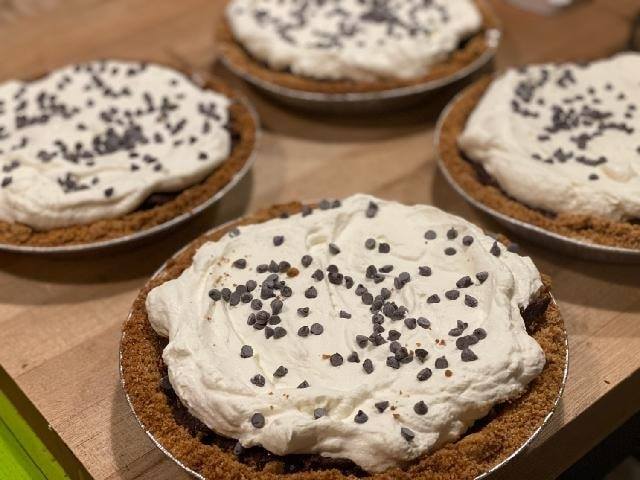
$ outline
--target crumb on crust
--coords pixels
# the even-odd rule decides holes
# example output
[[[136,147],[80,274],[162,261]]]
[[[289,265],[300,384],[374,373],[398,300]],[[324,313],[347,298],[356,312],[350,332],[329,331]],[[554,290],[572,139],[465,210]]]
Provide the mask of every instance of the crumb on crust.
[[[595,216],[564,213],[551,214],[529,207],[507,195],[488,174],[470,162],[458,147],[457,140],[464,129],[468,118],[479,102],[493,79],[491,75],[479,80],[463,92],[442,125],[439,140],[439,152],[442,162],[457,184],[467,193],[480,202],[515,219],[531,224],[557,234],[575,239],[608,246],[640,249],[640,225],[629,222],[611,220]]]
[[[230,112],[230,126],[234,141],[231,153],[204,181],[181,191],[178,195],[165,203],[147,210],[137,210],[117,218],[100,220],[87,224],[53,229],[45,231],[37,231],[26,225],[0,221],[0,243],[25,246],[54,246],[86,244],[127,236],[159,225],[195,208],[206,201],[230,182],[233,177],[241,170],[250,157],[255,146],[257,127],[251,113],[240,100],[239,95],[217,78],[207,78],[205,87],[225,95],[231,99]]]
[[[451,54],[447,60],[433,65],[429,72],[421,77],[407,80],[401,80],[393,79],[368,82],[362,82],[350,80],[320,80],[296,75],[286,71],[278,71],[268,68],[264,63],[253,58],[234,38],[227,20],[223,17],[216,29],[216,46],[220,54],[237,69],[248,73],[261,80],[294,90],[309,92],[342,94],[347,93],[381,92],[387,90],[418,85],[450,76],[473,62],[488,50],[489,46],[486,40],[486,32],[491,29],[499,27],[499,22],[484,0],[476,0],[477,5],[483,17],[483,24],[481,30],[464,42],[463,46]]]
[[[263,222],[286,213],[298,213],[302,207],[298,202],[270,208],[241,219],[236,223],[201,237],[168,262],[162,273],[145,285],[134,302],[131,315],[124,324],[121,351],[122,379],[134,410],[146,429],[170,452],[185,465],[207,478],[219,480],[235,480],[239,478],[307,480],[343,480],[347,478],[365,477],[380,480],[419,480],[472,479],[495,466],[515,452],[538,428],[552,409],[562,385],[566,356],[564,323],[557,307],[552,301],[540,317],[527,323],[529,331],[545,352],[546,364],[540,376],[533,380],[523,395],[518,399],[496,406],[488,416],[480,420],[459,440],[422,457],[405,467],[369,476],[349,461],[328,459],[317,455],[293,455],[279,457],[259,448],[249,449],[242,462],[233,454],[234,441],[215,434],[190,415],[175,396],[160,389],[161,381],[167,370],[160,356],[167,341],[158,336],[149,324],[145,304],[146,296],[151,289],[178,276],[192,263],[193,255],[205,242],[218,239],[236,226]],[[543,277],[545,285],[532,305],[549,300],[550,279]]]

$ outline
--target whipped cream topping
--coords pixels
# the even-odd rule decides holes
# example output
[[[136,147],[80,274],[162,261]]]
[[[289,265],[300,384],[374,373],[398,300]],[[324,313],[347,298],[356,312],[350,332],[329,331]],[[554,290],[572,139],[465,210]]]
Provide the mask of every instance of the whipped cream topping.
[[[473,0],[328,0],[232,0],[227,11],[227,18],[235,38],[253,56],[275,70],[288,70],[297,75],[329,80],[348,79],[360,81],[372,81],[380,78],[401,79],[417,78],[428,73],[432,65],[447,58],[449,54],[458,48],[461,41],[480,30],[483,19]]]
[[[315,453],[328,457],[348,458],[367,471],[379,472],[413,459],[461,436],[474,421],[486,415],[494,404],[520,395],[528,383],[542,371],[545,361],[541,348],[526,332],[520,309],[541,286],[540,276],[530,259],[511,252],[468,222],[430,206],[406,206],[359,194],[339,203],[322,202],[320,209],[241,228],[215,242],[206,243],[196,252],[192,264],[179,277],[151,290],[145,304],[154,330],[170,339],[163,353],[172,387],[189,411],[217,433],[239,440],[236,451],[259,445],[276,454]]]
[[[151,193],[179,191],[200,181],[229,155],[232,140],[227,129],[229,100],[222,95],[202,89],[178,72],[161,66],[115,61],[101,61],[63,68],[33,82],[11,81],[0,84],[0,221],[17,222],[42,230],[88,223],[101,219],[114,218],[136,210]]]
[[[468,121],[458,144],[471,160],[479,163],[499,184],[505,192],[529,206],[557,213],[587,214],[618,220],[640,218],[640,103],[640,54],[628,53],[586,65],[567,64],[530,66],[520,70],[510,70],[493,82]]]

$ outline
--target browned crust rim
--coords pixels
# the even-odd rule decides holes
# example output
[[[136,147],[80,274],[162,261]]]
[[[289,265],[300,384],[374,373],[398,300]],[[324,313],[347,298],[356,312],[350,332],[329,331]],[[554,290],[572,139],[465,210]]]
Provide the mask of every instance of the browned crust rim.
[[[487,179],[487,173],[479,173],[479,169],[469,161],[458,147],[457,140],[464,129],[468,118],[479,102],[493,80],[493,76],[487,76],[474,83],[459,96],[441,124],[438,141],[440,160],[458,185],[468,194],[476,200],[493,209],[516,219],[566,237],[607,246],[640,249],[640,226],[629,222],[615,221],[595,216],[561,213],[554,215],[531,208],[507,195],[492,178]]]
[[[313,454],[302,458],[302,470],[292,473],[286,457],[276,457],[263,450],[247,464],[240,462],[232,452],[234,442],[197,427],[198,422],[185,421],[185,415],[194,420],[183,407],[176,409],[176,401],[160,387],[166,369],[160,356],[165,343],[150,327],[145,306],[146,296],[151,289],[180,275],[191,263],[196,250],[207,241],[217,240],[236,226],[263,222],[282,214],[299,212],[302,206],[298,202],[274,207],[243,218],[238,221],[199,238],[167,263],[161,272],[143,287],[134,303],[129,317],[124,325],[121,347],[121,370],[123,385],[132,407],[145,429],[169,452],[184,465],[205,477],[220,480],[234,480],[239,478],[309,480],[339,480],[365,475],[351,464],[324,462],[322,458]],[[531,437],[554,407],[563,383],[566,358],[566,335],[562,318],[556,304],[550,301],[549,280],[545,277],[545,286],[524,314],[531,334],[544,350],[547,362],[540,376],[531,383],[528,389],[519,399],[500,405],[459,441],[446,445],[433,453],[425,456],[404,470],[396,469],[366,477],[381,480],[472,479],[490,470],[513,454]]]
[[[177,196],[163,204],[147,210],[137,210],[117,218],[101,220],[87,224],[42,231],[35,230],[26,225],[0,221],[0,243],[19,246],[42,247],[81,245],[116,239],[158,226],[198,207],[208,200],[236,177],[250,159],[257,140],[257,124],[252,113],[238,94],[219,79],[211,77],[205,79],[204,87],[226,95],[232,102],[230,106],[230,127],[234,142],[231,153],[227,159],[222,163],[203,181],[180,192]]]
[[[216,30],[216,43],[220,53],[233,67],[263,81],[293,90],[307,92],[333,94],[340,94],[374,92],[381,92],[406,87],[416,86],[448,77],[468,66],[484,54],[490,47],[487,42],[486,34],[489,30],[499,28],[499,21],[484,0],[475,0],[483,16],[483,26],[481,30],[466,41],[464,46],[453,53],[450,58],[433,66],[428,74],[414,79],[406,80],[380,80],[372,82],[317,80],[312,78],[299,76],[288,72],[271,70],[261,62],[255,59],[234,39],[226,18],[220,21]]]

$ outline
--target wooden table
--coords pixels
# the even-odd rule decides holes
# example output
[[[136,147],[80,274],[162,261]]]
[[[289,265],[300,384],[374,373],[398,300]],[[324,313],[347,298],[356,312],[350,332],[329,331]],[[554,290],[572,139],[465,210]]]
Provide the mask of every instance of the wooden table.
[[[31,420],[51,425],[41,434],[75,477],[90,475],[98,479],[127,478],[165,479],[185,476],[147,439],[129,410],[119,385],[117,361],[121,324],[140,285],[174,250],[213,225],[268,204],[295,199],[344,196],[360,190],[404,202],[430,202],[496,231],[499,227],[464,203],[446,184],[436,168],[432,134],[436,117],[450,94],[409,111],[358,118],[311,116],[286,110],[249,92],[262,118],[265,130],[254,171],[216,207],[184,228],[149,245],[97,257],[56,259],[0,254],[0,362],[6,372],[0,375],[0,386],[21,404]],[[587,263],[547,252],[519,239],[541,269],[552,275],[570,336],[571,364],[569,380],[560,409],[532,452],[515,462],[496,478],[544,479],[557,475],[637,410],[640,402],[640,275],[638,267]],[[221,10],[221,0],[0,0],[0,80],[28,76],[71,62],[102,57],[115,57],[175,62],[180,57],[195,69],[206,69],[215,59],[211,29]],[[596,58],[622,49],[629,34],[630,19],[640,8],[639,0],[585,1],[559,15],[545,18],[516,9],[502,0],[491,0],[505,24],[505,38],[497,61],[499,67],[537,61]]]

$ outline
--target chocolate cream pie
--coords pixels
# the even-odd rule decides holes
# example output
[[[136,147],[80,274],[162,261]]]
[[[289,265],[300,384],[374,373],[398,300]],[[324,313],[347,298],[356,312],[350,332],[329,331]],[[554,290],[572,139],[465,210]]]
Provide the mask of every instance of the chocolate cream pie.
[[[563,322],[542,277],[529,258],[518,255],[511,244],[493,239],[465,220],[429,206],[407,206],[357,194],[341,202],[322,202],[315,208],[292,204],[264,211],[199,239],[173,259],[141,292],[124,327],[121,355],[123,383],[133,409],[145,428],[180,462],[207,478],[273,478],[273,474],[301,473],[297,478],[339,479],[351,475],[385,478],[474,478],[507,458],[532,436],[553,408],[561,388],[566,355]]]
[[[230,0],[228,4],[225,17],[217,29],[218,45],[223,56],[235,68],[261,80],[299,91],[329,93],[374,92],[420,84],[450,76],[470,64],[488,50],[486,31],[497,26],[497,22],[483,2],[472,0],[366,0],[321,1],[317,0]]]
[[[440,147],[442,161],[457,183],[472,196],[492,208],[515,218],[565,236],[603,245],[640,249],[640,111],[639,54],[627,53],[588,64],[558,64],[536,65],[508,71],[494,80],[483,79],[461,95],[442,125]]]
[[[200,205],[230,182],[244,167],[254,146],[256,125],[249,111],[228,88],[213,80],[201,87],[180,72],[158,65],[117,61],[98,61],[62,68],[34,81],[9,81],[0,85],[0,243],[39,246],[89,243],[128,235],[163,223]]]

